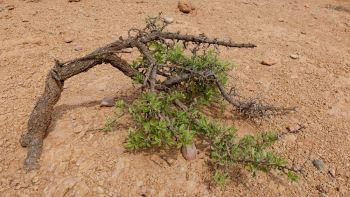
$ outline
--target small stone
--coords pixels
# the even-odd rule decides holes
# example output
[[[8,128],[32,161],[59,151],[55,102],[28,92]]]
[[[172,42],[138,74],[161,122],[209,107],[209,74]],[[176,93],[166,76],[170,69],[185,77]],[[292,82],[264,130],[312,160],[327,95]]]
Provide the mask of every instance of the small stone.
[[[34,177],[32,180],[33,183],[38,183],[39,181],[39,177]]]
[[[277,61],[275,61],[271,59],[265,59],[267,60],[262,60],[261,63],[262,65],[271,66],[277,63],[275,62]]]
[[[331,168],[330,168],[328,172],[329,172],[329,174],[333,177],[337,176],[336,175],[335,169]]]
[[[279,18],[278,21],[280,22],[284,22],[284,19],[283,18]]]
[[[192,144],[186,145],[181,148],[181,150],[183,157],[187,160],[192,160],[196,159],[197,154],[197,150],[195,145],[193,142]]]
[[[81,133],[81,129],[77,129],[75,130],[72,131],[77,134]]]
[[[323,186],[321,185],[317,185],[316,188],[321,194],[326,194],[327,192]]]
[[[166,159],[167,163],[171,166],[175,164],[174,163],[176,162],[176,160],[172,158],[168,158]]]
[[[22,19],[22,22],[29,22],[29,20],[27,19]]]
[[[169,24],[173,23],[174,19],[170,17],[164,17],[164,22],[168,24]]]
[[[6,6],[7,10],[14,10],[15,8],[15,6],[13,5],[8,5]]]
[[[287,132],[294,133],[295,133],[301,130],[302,128],[303,130],[303,126],[301,124],[297,124],[292,126],[288,126],[285,128],[289,131]]]
[[[292,54],[291,53],[290,58],[295,59],[299,59],[299,55],[297,54]]]
[[[81,51],[83,48],[79,45],[78,45],[73,49],[76,51]]]
[[[179,10],[184,13],[188,14],[189,13],[193,10],[195,9],[192,5],[190,1],[188,0],[179,0],[178,5]]]
[[[69,36],[65,36],[63,39],[63,40],[65,43],[69,43],[73,42],[73,38]]]
[[[322,160],[316,159],[314,160],[313,160],[312,164],[313,162],[313,164],[318,170],[323,171],[324,167],[324,162]]]
[[[82,0],[68,0],[68,2],[80,2]]]
[[[100,106],[103,107],[110,107],[114,106],[115,102],[113,98],[108,97],[104,97],[101,101]]]

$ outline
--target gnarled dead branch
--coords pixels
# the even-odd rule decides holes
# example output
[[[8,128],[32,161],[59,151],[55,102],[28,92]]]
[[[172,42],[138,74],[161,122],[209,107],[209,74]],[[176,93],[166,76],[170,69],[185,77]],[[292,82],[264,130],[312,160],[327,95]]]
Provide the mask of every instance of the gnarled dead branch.
[[[223,86],[210,71],[204,73],[191,70],[185,70],[175,75],[161,71],[162,65],[158,65],[151,53],[148,44],[153,41],[166,41],[164,40],[180,41],[197,45],[205,44],[219,46],[243,48],[252,48],[257,47],[253,44],[247,43],[236,43],[215,39],[210,39],[203,35],[196,36],[192,35],[185,35],[178,33],[164,32],[165,23],[160,26],[150,22],[145,29],[131,29],[129,32],[129,37],[125,39],[121,38],[116,41],[98,49],[85,56],[65,62],[57,62],[49,72],[46,78],[44,91],[37,101],[29,119],[27,131],[21,138],[21,145],[28,148],[27,158],[25,160],[25,166],[28,170],[37,168],[38,160],[42,152],[43,140],[49,127],[54,106],[58,101],[63,90],[64,81],[74,76],[87,71],[97,65],[104,63],[110,64],[119,70],[125,75],[132,79],[138,76],[142,76],[144,80],[143,86],[145,91],[165,91],[173,86],[198,75],[208,78],[212,77],[223,97],[239,111],[246,113],[263,115],[263,112],[270,111],[276,111],[277,108],[261,106],[254,103],[244,103],[236,100],[228,94]],[[147,67],[143,71],[134,68],[118,56],[117,54],[128,48],[137,48],[147,61]],[[158,74],[166,78],[161,81],[156,79]]]

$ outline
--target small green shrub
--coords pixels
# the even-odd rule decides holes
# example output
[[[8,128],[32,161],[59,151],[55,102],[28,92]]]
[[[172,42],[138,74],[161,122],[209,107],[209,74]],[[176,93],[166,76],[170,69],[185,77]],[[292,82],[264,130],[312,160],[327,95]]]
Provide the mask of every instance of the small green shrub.
[[[227,172],[223,172],[218,170],[217,172],[216,170],[213,176],[213,180],[215,184],[222,187],[223,186],[224,186],[229,178],[229,176]]]
[[[251,171],[254,177],[258,171],[267,172],[275,169],[285,174],[294,182],[298,178],[293,169],[288,168],[286,160],[275,154],[269,149],[277,139],[277,135],[267,132],[255,136],[247,135],[240,139],[236,136],[236,128],[220,125],[217,120],[212,121],[203,113],[203,109],[208,109],[219,104],[224,112],[225,101],[218,88],[218,82],[224,85],[228,82],[228,72],[233,65],[219,61],[217,51],[210,49],[205,49],[188,52],[186,43],[179,42],[171,44],[160,41],[154,41],[147,44],[157,65],[161,65],[158,70],[160,75],[180,76],[186,74],[190,76],[164,91],[143,91],[138,98],[128,105],[128,110],[135,124],[130,128],[126,146],[129,151],[136,151],[151,148],[181,147],[192,143],[199,138],[206,140],[210,145],[210,159],[214,167],[213,181],[218,185],[224,185],[229,178],[229,169],[234,166],[239,165]],[[141,55],[133,61],[132,67],[142,73],[146,73],[149,66],[149,57]],[[126,104],[119,103],[116,107],[117,111],[112,117],[106,121],[105,128],[109,131],[120,115],[120,108]],[[133,78],[135,83],[143,84],[145,75],[138,75]]]

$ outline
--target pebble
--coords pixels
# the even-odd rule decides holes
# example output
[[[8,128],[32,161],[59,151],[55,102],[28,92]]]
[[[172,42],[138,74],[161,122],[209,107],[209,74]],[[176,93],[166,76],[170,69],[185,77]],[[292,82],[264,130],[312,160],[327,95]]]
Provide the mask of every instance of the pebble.
[[[82,0],[68,0],[68,2],[80,2]]]
[[[182,147],[181,150],[183,157],[187,160],[192,160],[196,159],[197,154],[197,150],[195,144],[193,143],[189,145],[187,145]]]
[[[173,23],[174,19],[170,17],[164,17],[164,19],[165,23],[169,24]]]
[[[277,63],[275,62],[277,61],[275,61],[271,59],[267,59],[262,61],[261,62],[262,65],[271,66]]]
[[[32,180],[33,183],[38,183],[39,179],[39,177],[34,177]]]
[[[295,59],[299,59],[299,55],[297,54],[292,54],[291,53],[290,58]]]
[[[319,170],[323,171],[324,167],[324,162],[322,160],[316,159],[312,161],[313,165]]]
[[[167,158],[166,162],[167,160],[167,162],[170,166],[175,165],[173,164],[177,161],[176,160],[171,158]]]
[[[83,48],[79,45],[78,45],[73,49],[76,51],[81,51]]]
[[[335,169],[331,168],[329,170],[329,174],[333,177],[337,176],[336,175]]]
[[[101,101],[100,106],[103,107],[110,107],[114,106],[115,102],[113,98],[108,97],[104,97]]]
[[[301,124],[297,124],[292,126],[287,126],[286,128],[289,132],[294,133],[299,131],[303,128]]]
[[[5,7],[9,10],[14,10],[15,8],[15,6],[13,5],[8,5]]]
[[[279,18],[278,21],[280,22],[284,22],[284,19],[283,18]]]
[[[190,1],[188,0],[179,0],[178,5],[179,10],[184,13],[188,14],[189,13],[193,10],[195,9],[192,5]]]
[[[327,192],[323,186],[321,185],[317,185],[316,188],[321,194],[326,194]]]
[[[73,42],[73,38],[69,36],[65,36],[63,39],[63,40],[65,43],[69,43]]]

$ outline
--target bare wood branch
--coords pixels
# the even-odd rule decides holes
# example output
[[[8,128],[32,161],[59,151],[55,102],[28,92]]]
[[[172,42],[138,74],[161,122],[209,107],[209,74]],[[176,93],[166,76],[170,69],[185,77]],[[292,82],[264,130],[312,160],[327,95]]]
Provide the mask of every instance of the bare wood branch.
[[[42,151],[43,141],[46,134],[47,129],[50,124],[52,114],[54,106],[59,100],[63,87],[64,81],[77,74],[87,71],[95,66],[104,62],[110,63],[115,67],[121,70],[126,75],[130,77],[134,77],[135,72],[125,61],[114,55],[104,56],[96,55],[95,59],[91,59],[72,61],[62,64],[56,63],[54,67],[50,71],[46,78],[44,93],[39,97],[31,114],[28,123],[27,133],[22,136],[20,141],[22,146],[28,148],[28,153],[25,162],[25,166],[28,170],[38,168],[37,163]]]
[[[151,92],[152,91],[154,91],[156,76],[157,72],[157,68],[158,66],[155,59],[146,45],[140,42],[135,42],[135,45],[144,56],[147,60],[149,63],[149,67],[147,73],[145,77],[144,84],[142,85],[146,86],[146,85],[149,80]]]
[[[167,32],[159,32],[159,35],[157,36],[164,38],[164,39],[179,40],[196,43],[203,43],[217,45],[228,47],[243,48],[252,48],[256,47],[256,45],[249,43],[234,43],[230,41],[226,41],[215,39],[210,39],[204,36],[183,35],[182,34]]]

